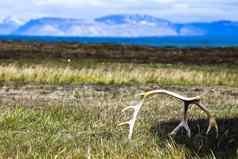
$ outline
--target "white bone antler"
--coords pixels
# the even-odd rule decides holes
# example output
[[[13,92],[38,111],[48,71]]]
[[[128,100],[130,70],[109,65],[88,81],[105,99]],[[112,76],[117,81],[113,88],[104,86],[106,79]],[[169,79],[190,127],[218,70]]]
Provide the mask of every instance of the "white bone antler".
[[[154,90],[139,94],[142,97],[140,101],[135,105],[129,106],[125,108],[122,110],[123,112],[128,109],[134,109],[134,112],[132,117],[130,121],[124,122],[118,125],[123,125],[128,124],[129,126],[129,132],[128,139],[131,140],[133,132],[134,125],[140,109],[142,106],[146,97],[156,94],[165,94],[176,98],[183,101],[184,103],[184,111],[183,118],[179,125],[169,134],[171,135],[175,135],[180,128],[183,127],[184,127],[187,132],[188,137],[191,137],[191,131],[187,123],[188,123],[187,111],[189,106],[189,105],[193,104],[197,105],[200,109],[206,113],[209,119],[209,125],[207,131],[207,135],[213,126],[215,128],[218,136],[218,127],[215,118],[213,117],[205,106],[201,104],[200,99],[201,101],[201,97],[199,96],[191,97],[191,98],[183,96],[173,92],[165,90],[160,89],[158,90]]]
[[[140,109],[143,104],[144,100],[144,98],[135,105],[126,107],[121,111],[123,112],[129,109],[134,109],[134,111],[132,117],[129,121],[125,122],[119,124],[119,126],[127,124],[129,125],[129,130],[128,139],[131,140],[133,132],[135,122],[138,115]]]

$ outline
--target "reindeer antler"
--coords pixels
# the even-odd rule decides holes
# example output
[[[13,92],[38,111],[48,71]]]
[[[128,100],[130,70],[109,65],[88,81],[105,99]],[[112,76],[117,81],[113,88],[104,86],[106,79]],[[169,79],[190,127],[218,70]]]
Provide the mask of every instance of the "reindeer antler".
[[[143,99],[136,104],[137,105],[129,106],[127,107],[122,110],[122,112],[124,112],[129,109],[134,109],[134,112],[132,117],[129,121],[125,122],[119,124],[119,126],[127,124],[129,125],[129,130],[128,139],[131,140],[133,132],[135,122],[138,115],[140,109],[143,104],[144,100],[144,97]]]
[[[133,132],[134,125],[140,109],[142,106],[146,97],[156,94],[165,94],[176,98],[183,101],[184,103],[184,113],[183,118],[179,125],[169,134],[171,135],[175,135],[180,128],[183,127],[184,127],[187,132],[188,137],[191,137],[191,131],[188,125],[187,120],[188,122],[187,112],[189,105],[193,104],[197,105],[200,109],[206,113],[209,119],[209,125],[207,131],[208,134],[212,127],[216,127],[215,128],[218,136],[218,127],[215,118],[213,117],[205,106],[201,104],[200,100],[201,98],[200,96],[190,97],[186,97],[170,91],[166,90],[158,89],[160,90],[154,90],[139,94],[141,96],[141,100],[135,105],[129,106],[125,108],[122,110],[123,112],[127,110],[128,109],[134,109],[133,115],[131,119],[129,121],[121,123],[121,124],[118,125],[123,125],[128,124],[129,126],[129,132],[128,139],[131,140]]]

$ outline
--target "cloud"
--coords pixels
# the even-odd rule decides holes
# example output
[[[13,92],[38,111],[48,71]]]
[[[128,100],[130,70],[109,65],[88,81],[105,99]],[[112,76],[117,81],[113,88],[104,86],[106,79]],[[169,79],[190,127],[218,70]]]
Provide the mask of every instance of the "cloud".
[[[158,17],[167,19],[175,21],[193,21],[195,20],[204,21],[222,19],[234,20],[238,20],[238,0],[171,0],[106,0],[23,0],[19,1],[13,0],[8,0],[6,1],[0,1],[0,16],[15,16],[33,18],[31,17],[52,16],[70,17],[77,18],[89,18],[96,17],[108,14],[127,13],[150,14]]]

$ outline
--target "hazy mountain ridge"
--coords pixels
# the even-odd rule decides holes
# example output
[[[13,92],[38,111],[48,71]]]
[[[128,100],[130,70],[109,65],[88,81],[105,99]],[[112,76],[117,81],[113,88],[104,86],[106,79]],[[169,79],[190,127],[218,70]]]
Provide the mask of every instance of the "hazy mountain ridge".
[[[95,19],[95,21],[100,22],[107,24],[115,25],[126,24],[143,24],[152,25],[165,24],[167,25],[171,23],[167,20],[163,19],[161,19],[148,15],[143,15],[135,14],[127,15],[120,14],[116,15],[111,15],[105,16],[98,18]]]
[[[162,19],[148,15],[130,14],[118,14],[116,15],[110,15],[97,18],[93,20],[76,19],[68,18],[47,17],[43,18],[33,19],[29,21],[22,25],[16,23],[4,22],[0,23],[0,34],[25,35],[57,36],[84,36],[119,37],[135,37],[158,36],[193,36],[222,35],[238,35],[238,22],[228,21],[203,22],[185,23],[174,23],[165,19]]]
[[[23,22],[13,17],[7,17],[0,20],[0,34],[2,35],[6,35],[10,34],[23,24]]]

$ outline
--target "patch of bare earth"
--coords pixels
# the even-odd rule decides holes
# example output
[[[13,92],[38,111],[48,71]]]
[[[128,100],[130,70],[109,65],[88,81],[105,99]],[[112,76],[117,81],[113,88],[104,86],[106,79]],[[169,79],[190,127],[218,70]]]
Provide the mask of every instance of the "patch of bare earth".
[[[238,88],[228,87],[212,87],[192,86],[188,86],[184,87],[178,86],[161,87],[157,85],[128,86],[98,85],[92,85],[88,84],[82,85],[64,85],[60,86],[46,85],[34,85],[28,84],[26,85],[17,85],[19,86],[11,85],[2,85],[0,88],[0,103],[7,105],[13,105],[38,106],[42,106],[46,104],[58,104],[64,102],[69,103],[79,99],[83,99],[87,100],[87,98],[97,98],[95,94],[102,97],[106,94],[113,94],[120,98],[136,95],[135,94],[154,89],[167,89],[184,95],[191,96],[199,95],[205,93],[203,92],[208,92],[207,97],[213,98],[208,101],[216,100],[218,98],[222,101],[226,101],[226,104],[238,104]]]

